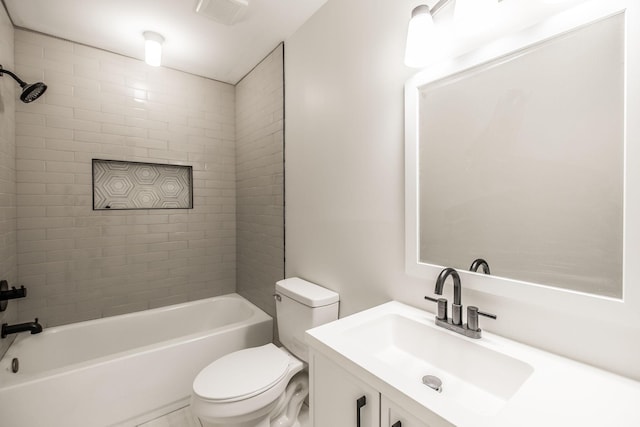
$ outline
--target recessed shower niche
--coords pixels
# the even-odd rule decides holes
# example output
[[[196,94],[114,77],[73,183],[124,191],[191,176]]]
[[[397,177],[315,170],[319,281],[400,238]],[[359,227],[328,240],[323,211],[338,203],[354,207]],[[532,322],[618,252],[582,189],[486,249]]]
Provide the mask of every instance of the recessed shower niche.
[[[193,171],[191,166],[93,159],[92,164],[93,188],[93,210],[165,209],[193,209]]]

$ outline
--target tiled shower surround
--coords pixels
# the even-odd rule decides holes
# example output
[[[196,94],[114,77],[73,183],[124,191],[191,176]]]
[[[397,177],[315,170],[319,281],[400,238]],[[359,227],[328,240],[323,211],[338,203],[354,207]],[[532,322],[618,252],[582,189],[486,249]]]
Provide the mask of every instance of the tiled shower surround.
[[[17,86],[14,80],[7,76],[2,76],[0,80],[0,278],[8,281],[10,286],[16,285],[17,276],[16,245],[16,206],[15,135],[14,128],[15,116],[16,90]],[[12,70],[14,66],[13,61],[14,39],[12,25],[3,8],[0,6],[0,64],[6,69]],[[16,319],[16,304],[9,304],[5,312],[0,312],[0,323],[13,323]],[[12,339],[5,339],[0,341],[0,355],[4,354]]]
[[[139,61],[75,43],[15,29],[15,58],[17,73],[27,81],[43,80],[50,86],[44,97],[33,103],[16,105],[17,233],[18,272],[19,282],[28,288],[29,297],[19,302],[19,319],[38,317],[45,326],[50,326],[146,309],[236,291],[236,183],[235,142],[236,88],[231,85],[164,68],[152,68]],[[92,211],[90,161],[94,158],[193,166],[194,209],[179,210]]]
[[[284,47],[282,43],[236,86],[236,150],[237,202],[237,291],[275,318],[275,305],[273,297],[274,283],[284,277],[284,210],[283,201],[284,177],[283,166],[284,98],[283,67]]]

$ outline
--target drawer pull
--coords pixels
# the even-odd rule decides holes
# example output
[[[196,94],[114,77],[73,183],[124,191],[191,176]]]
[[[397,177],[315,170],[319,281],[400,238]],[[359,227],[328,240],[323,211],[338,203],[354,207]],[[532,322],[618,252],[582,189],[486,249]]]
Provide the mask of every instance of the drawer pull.
[[[356,402],[356,409],[357,427],[361,427],[361,408],[365,406],[366,404],[366,396],[361,396],[363,397],[358,398]]]

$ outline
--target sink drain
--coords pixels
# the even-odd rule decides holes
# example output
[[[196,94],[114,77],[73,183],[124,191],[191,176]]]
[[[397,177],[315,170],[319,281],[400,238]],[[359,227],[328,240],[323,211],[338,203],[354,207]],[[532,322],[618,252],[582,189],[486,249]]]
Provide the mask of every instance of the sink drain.
[[[12,361],[11,365],[11,369],[13,373],[17,373],[19,369],[19,359],[17,358],[13,358]]]
[[[424,384],[436,391],[440,393],[442,392],[442,382],[438,377],[431,375],[425,375],[422,379],[423,384]]]

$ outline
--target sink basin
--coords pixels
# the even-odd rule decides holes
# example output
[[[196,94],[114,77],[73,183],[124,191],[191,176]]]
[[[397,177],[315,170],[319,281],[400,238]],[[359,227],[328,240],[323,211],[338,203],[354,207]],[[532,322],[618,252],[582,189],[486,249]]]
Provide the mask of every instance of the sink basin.
[[[480,339],[471,339],[436,325],[433,314],[396,302],[390,302],[308,331],[308,339],[328,346],[415,401],[442,413],[452,412],[463,416],[467,419],[487,419],[501,411],[514,397],[535,371],[532,365],[518,358],[517,353],[505,351],[513,346],[488,334]],[[423,383],[423,376],[434,376],[442,382],[441,390],[437,390]]]
[[[347,329],[341,335],[341,340],[345,350],[377,367],[379,371],[386,371],[390,378],[402,378],[403,382],[413,383],[413,387],[424,387],[427,393],[439,393],[422,384],[423,375],[432,375],[438,377],[442,382],[441,394],[454,399],[469,410],[481,415],[490,415],[499,411],[509,399],[513,396],[532,373],[533,369],[530,365],[512,357],[482,346],[479,341],[470,339],[438,327],[427,318],[414,318],[395,313],[387,313]]]

